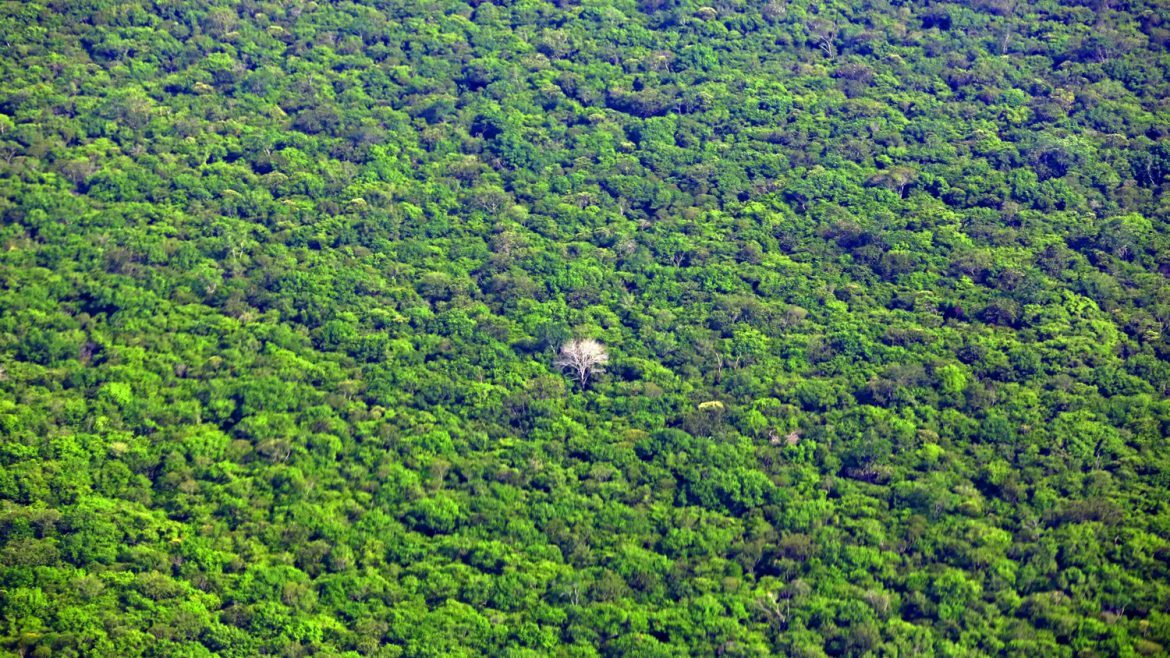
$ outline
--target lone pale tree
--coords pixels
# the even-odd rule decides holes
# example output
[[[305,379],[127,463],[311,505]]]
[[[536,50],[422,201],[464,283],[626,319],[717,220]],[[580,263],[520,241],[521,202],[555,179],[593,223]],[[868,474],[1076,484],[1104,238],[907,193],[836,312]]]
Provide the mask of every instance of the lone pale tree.
[[[591,376],[604,372],[604,364],[608,362],[608,355],[604,346],[599,342],[593,339],[575,339],[569,341],[562,346],[559,354],[554,363],[561,370],[571,372],[579,382],[582,388],[585,388]]]

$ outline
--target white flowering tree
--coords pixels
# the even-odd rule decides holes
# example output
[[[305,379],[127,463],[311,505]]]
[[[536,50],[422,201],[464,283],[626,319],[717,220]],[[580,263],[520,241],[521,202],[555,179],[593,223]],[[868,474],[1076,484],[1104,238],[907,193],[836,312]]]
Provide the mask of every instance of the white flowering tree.
[[[568,340],[562,347],[559,354],[554,363],[559,368],[572,374],[584,390],[591,376],[604,372],[604,366],[608,361],[608,355],[603,344],[593,339]]]

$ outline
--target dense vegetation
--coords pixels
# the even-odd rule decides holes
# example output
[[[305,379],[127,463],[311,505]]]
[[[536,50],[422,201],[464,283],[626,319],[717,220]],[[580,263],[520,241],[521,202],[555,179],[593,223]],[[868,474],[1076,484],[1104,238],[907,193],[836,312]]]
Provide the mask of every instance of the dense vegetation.
[[[684,0],[347,1],[5,0],[0,10],[0,654],[14,656],[1103,656],[1167,656],[1170,622],[1170,7],[1157,0],[931,2]],[[560,346],[577,337],[602,341],[609,364],[584,384],[555,365]]]

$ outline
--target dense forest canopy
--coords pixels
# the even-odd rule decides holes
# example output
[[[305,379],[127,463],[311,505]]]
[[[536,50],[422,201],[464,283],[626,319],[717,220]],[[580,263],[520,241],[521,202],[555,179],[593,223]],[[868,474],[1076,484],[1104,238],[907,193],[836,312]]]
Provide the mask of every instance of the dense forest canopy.
[[[0,6],[0,648],[3,656],[946,656],[1165,657],[1170,641],[1170,6],[1157,0],[786,1],[692,0],[269,0],[4,0]],[[561,361],[572,340],[594,340],[609,362],[584,376]]]

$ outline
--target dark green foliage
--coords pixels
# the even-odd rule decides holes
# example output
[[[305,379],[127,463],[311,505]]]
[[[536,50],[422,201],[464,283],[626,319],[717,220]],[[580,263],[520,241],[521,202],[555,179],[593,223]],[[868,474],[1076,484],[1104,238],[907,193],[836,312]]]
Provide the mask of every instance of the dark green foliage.
[[[0,653],[6,656],[1163,656],[1170,647],[1170,119],[1170,10],[1161,2],[686,2],[671,0],[247,2],[0,1]],[[597,338],[609,350],[606,372],[579,386],[553,366],[559,349],[570,338]]]

